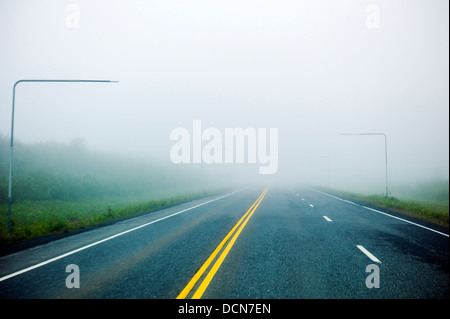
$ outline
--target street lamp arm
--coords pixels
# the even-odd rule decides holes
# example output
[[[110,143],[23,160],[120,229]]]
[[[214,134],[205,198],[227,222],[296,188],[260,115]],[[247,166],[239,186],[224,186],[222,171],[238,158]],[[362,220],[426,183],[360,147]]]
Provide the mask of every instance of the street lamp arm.
[[[15,87],[18,83],[25,82],[82,82],[80,83],[87,82],[92,82],[109,83],[109,82],[113,83],[117,83],[120,81],[106,80],[96,80],[76,79],[60,80],[58,79],[23,79],[16,81],[14,85]]]
[[[384,133],[342,133],[339,135],[384,135],[386,138],[386,134]]]

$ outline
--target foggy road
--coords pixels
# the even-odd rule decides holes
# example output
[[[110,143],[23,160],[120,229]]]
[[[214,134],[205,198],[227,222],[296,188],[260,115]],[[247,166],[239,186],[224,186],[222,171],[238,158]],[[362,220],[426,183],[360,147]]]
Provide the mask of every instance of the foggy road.
[[[448,298],[449,264],[449,248],[448,231],[381,210],[367,207],[311,189],[299,187],[281,188],[273,187],[250,187],[185,203],[64,238],[0,258],[0,298],[144,298],[171,299],[178,298],[300,298]],[[68,265],[76,265],[79,270],[79,288],[69,288],[73,273],[65,270]]]
[[[117,299],[145,299],[146,314],[180,314],[175,307],[161,313],[152,307],[162,304],[215,303],[215,299],[265,299],[275,313],[294,300],[290,313],[309,314],[297,301],[302,298],[318,312],[336,307],[318,307],[309,299],[339,299],[347,314],[364,314],[348,306],[342,299],[371,299],[363,311],[384,311],[389,308],[373,306],[372,299],[427,300],[421,310],[437,309],[430,299],[449,299],[449,84],[449,1],[337,1],[333,0],[271,1],[117,1],[93,0],[89,1],[0,1],[0,71],[0,289],[0,298],[8,311],[27,308],[39,314],[35,307],[13,306],[14,299],[45,299],[42,313],[63,315],[78,308],[83,317],[95,307],[73,306],[73,299],[103,299],[130,314],[132,309]],[[68,299],[68,307],[52,307],[47,299]],[[399,211],[405,215],[367,204],[363,200]],[[108,305],[97,307],[104,318]],[[404,315],[404,302],[396,300]]]

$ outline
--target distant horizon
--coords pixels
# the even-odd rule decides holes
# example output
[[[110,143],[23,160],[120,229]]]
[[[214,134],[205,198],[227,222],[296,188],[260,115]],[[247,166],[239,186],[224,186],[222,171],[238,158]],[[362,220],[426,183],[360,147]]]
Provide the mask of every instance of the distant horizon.
[[[15,143],[21,144],[25,147],[53,146],[58,147],[75,147],[77,150],[80,146],[86,151],[102,157],[105,156],[113,161],[118,160],[130,160],[134,163],[139,163],[139,165],[160,167],[168,170],[167,173],[169,173],[174,164],[168,159],[164,161],[155,157],[154,159],[149,155],[140,157],[132,154],[118,153],[111,151],[97,150],[83,144],[74,146],[70,143],[66,143],[59,141],[53,141],[29,143],[28,144],[16,139]],[[301,185],[313,185],[319,187],[326,187],[338,190],[346,191],[369,195],[372,194],[383,194],[383,181],[381,177],[374,185],[373,181],[363,184],[354,185],[354,187],[346,187],[335,183],[330,185],[323,179],[315,182],[302,180],[302,178],[287,180],[279,179],[275,176],[267,180],[261,179],[259,182],[263,184],[267,183],[280,186]],[[438,184],[445,183],[449,188],[449,178],[443,177],[429,177],[429,178],[409,180],[390,180],[390,189],[391,195],[397,197],[405,199],[414,199],[418,195],[422,195],[423,191],[415,193],[416,195],[408,195],[417,188],[428,186],[438,186]],[[192,164],[195,165],[193,170],[183,166],[175,165],[176,168],[182,170],[179,172],[190,172],[200,178],[200,174],[206,174],[204,178],[209,177],[220,176],[222,166],[215,164],[206,164],[203,166],[199,164]],[[239,178],[241,164],[226,164],[226,171],[230,174],[227,180],[229,186],[233,186],[233,175],[237,183],[245,183],[245,179]],[[0,141],[9,142],[9,137],[0,132]],[[259,181],[258,179],[252,178],[247,179],[248,185]],[[14,155],[20,158],[24,158],[20,151]],[[257,175],[257,168],[254,168],[254,172],[253,176]],[[213,180],[210,185],[215,185]],[[246,164],[242,167],[248,166],[251,164]],[[252,177],[251,174],[246,176]],[[161,170],[160,173],[165,174]],[[5,152],[5,159],[7,157]]]

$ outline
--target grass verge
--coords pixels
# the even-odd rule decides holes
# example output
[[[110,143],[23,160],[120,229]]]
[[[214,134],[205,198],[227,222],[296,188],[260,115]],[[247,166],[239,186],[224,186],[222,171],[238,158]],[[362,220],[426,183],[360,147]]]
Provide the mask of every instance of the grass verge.
[[[108,198],[110,199],[85,200],[76,202],[56,201],[24,201],[13,204],[13,210],[11,220],[11,233],[8,237],[7,230],[7,205],[4,204],[0,205],[0,248],[13,244],[48,235],[61,234],[81,230],[90,227],[96,226],[125,217],[129,217],[186,201],[200,198],[209,194],[203,192],[190,194],[174,196],[161,199],[157,199],[144,201],[130,198],[126,199]]]
[[[366,195],[326,188],[321,187],[320,190],[336,196],[342,197],[348,199],[362,202],[382,208],[388,209],[394,212],[409,216],[430,222],[443,227],[449,228],[449,201],[415,200],[404,200],[391,196],[387,197],[383,195]]]

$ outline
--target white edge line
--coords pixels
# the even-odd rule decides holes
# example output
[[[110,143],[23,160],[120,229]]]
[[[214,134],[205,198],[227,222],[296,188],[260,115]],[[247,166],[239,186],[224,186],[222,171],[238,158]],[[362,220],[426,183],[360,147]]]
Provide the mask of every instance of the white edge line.
[[[222,196],[199,204],[158,219],[133,228],[119,233],[82,247],[68,252],[53,258],[47,260],[24,269],[7,275],[0,278],[0,282],[11,278],[29,271],[40,267],[55,261],[76,253],[91,247],[128,233],[147,226],[171,217],[207,204],[224,198],[232,195],[246,189],[244,188]]]
[[[358,248],[367,256],[373,261],[379,263],[380,263],[382,262],[378,259],[372,254],[362,246],[361,245],[357,245],[357,249]]]
[[[406,222],[423,228],[448,237],[449,237],[449,235],[431,228],[421,225],[405,219],[395,216],[389,214],[375,209],[364,206],[361,206],[364,208],[390,217]]]
[[[328,196],[339,200],[342,201],[346,202],[353,205],[359,206],[361,206],[351,201],[346,200],[332,195],[326,193],[313,189],[311,190],[313,190],[320,193]]]
[[[334,198],[354,205],[359,206],[372,211],[388,216],[419,227],[429,230],[444,236],[449,237],[449,234],[444,233],[428,227],[421,225],[405,219],[386,213],[381,211],[354,203],[350,201],[346,200],[340,198],[323,192],[313,189],[315,191],[320,193]]]
[[[323,216],[323,218],[329,222],[332,222],[332,220],[326,216]]]

